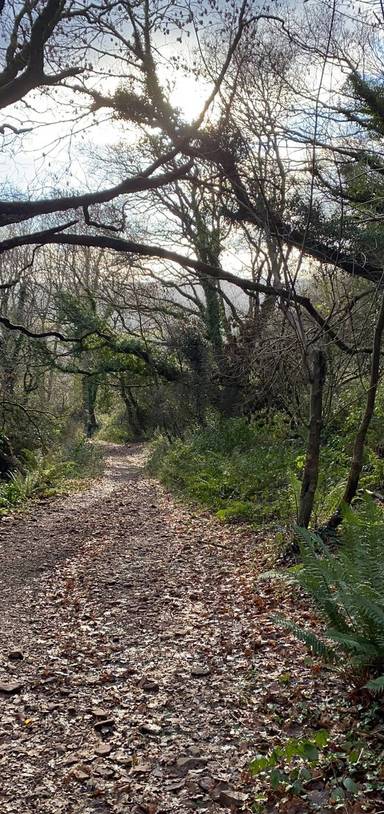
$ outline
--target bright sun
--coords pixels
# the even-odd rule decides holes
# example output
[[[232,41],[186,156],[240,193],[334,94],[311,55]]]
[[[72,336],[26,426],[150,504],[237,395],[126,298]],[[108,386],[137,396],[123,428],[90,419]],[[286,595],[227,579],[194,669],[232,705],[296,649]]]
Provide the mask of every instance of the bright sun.
[[[187,122],[191,123],[198,117],[209,94],[210,88],[208,84],[196,80],[192,77],[183,76],[177,79],[174,89],[170,95],[170,100],[171,104],[178,108]]]

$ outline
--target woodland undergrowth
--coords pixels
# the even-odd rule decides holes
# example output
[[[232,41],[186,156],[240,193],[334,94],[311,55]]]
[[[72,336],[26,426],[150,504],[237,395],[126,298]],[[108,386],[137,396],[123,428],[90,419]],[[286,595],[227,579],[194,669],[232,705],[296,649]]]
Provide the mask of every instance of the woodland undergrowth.
[[[383,680],[384,666],[384,566],[381,554],[384,531],[384,515],[379,496],[384,484],[382,459],[375,452],[376,438],[374,425],[367,445],[360,489],[353,507],[345,510],[342,523],[329,548],[316,533],[295,527],[301,472],[304,458],[302,441],[279,415],[270,420],[235,419],[216,421],[171,443],[160,436],[153,445],[149,467],[175,494],[214,511],[221,522],[245,522],[267,538],[272,538],[270,571],[261,575],[276,593],[274,618],[277,628],[287,628],[307,646],[316,677],[318,669],[329,671],[324,692],[332,674],[339,683],[339,693],[334,700],[331,715],[321,713],[323,697],[313,701],[318,712],[318,722],[309,727],[300,727],[300,735],[288,738],[282,730],[271,750],[256,755],[250,769],[260,793],[253,810],[297,812],[338,810],[355,814],[372,810],[371,800],[381,798],[384,724]],[[347,433],[330,433],[323,448],[318,492],[312,526],[323,523],[338,506],[344,485],[354,423],[350,416]],[[296,596],[294,616],[278,614],[280,583],[288,593]],[[296,565],[281,566],[281,554],[296,539],[300,553]],[[348,737],[339,725],[348,706],[352,710]],[[260,574],[255,575],[255,593],[260,589]],[[287,676],[287,684],[295,684],[294,671]],[[262,562],[265,566],[264,539]]]
[[[82,485],[85,479],[94,478],[101,474],[103,470],[103,453],[102,448],[90,443],[81,434],[72,440],[60,443],[55,446],[48,452],[26,449],[22,451],[19,457],[19,468],[9,473],[7,477],[0,482],[0,516],[24,508],[31,499],[38,498],[42,499],[76,490]]]

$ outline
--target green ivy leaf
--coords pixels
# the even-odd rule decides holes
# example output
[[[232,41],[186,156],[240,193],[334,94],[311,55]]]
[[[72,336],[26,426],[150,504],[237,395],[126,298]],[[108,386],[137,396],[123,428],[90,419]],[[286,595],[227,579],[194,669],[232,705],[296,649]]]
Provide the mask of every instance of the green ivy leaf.
[[[282,772],[278,769],[274,768],[271,772],[270,779],[272,789],[276,790],[278,787],[286,778],[283,772]]]
[[[317,762],[319,756],[319,752],[317,748],[314,744],[308,741],[302,743],[301,750],[301,755],[306,759],[312,762]]]
[[[269,756],[258,755],[250,764],[250,772],[253,774],[257,774],[267,769],[271,768],[271,764]]]
[[[343,784],[347,791],[353,794],[354,794],[358,792],[358,787],[356,783],[354,782],[352,778],[348,777],[343,779]]]
[[[327,730],[323,729],[321,729],[316,732],[313,737],[314,743],[315,743],[317,747],[322,748],[326,746],[328,742],[330,735],[330,734]]]

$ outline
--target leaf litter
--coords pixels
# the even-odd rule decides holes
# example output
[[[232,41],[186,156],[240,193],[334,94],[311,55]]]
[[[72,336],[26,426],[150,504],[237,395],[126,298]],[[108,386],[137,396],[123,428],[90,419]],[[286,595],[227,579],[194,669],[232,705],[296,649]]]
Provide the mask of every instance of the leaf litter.
[[[106,476],[83,493],[29,508],[25,514],[6,518],[1,524],[0,555],[2,578],[0,589],[1,637],[0,676],[0,809],[3,814],[164,814],[196,812],[255,811],[254,801],[262,786],[248,772],[254,754],[266,752],[282,739],[305,734],[309,726],[348,729],[353,713],[340,705],[341,679],[308,661],[304,648],[272,620],[277,609],[301,618],[312,615],[305,603],[265,582],[255,590],[255,573],[265,567],[262,535],[249,528],[224,526],[209,514],[184,507],[144,473],[145,450],[142,446],[118,447],[109,444]],[[264,795],[264,812],[331,811],[321,783],[304,805],[295,795]]]

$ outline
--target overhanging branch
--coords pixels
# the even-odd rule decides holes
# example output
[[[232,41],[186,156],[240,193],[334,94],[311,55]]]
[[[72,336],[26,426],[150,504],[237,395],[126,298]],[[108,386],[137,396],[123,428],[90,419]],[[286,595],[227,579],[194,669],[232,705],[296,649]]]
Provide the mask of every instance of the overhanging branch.
[[[346,353],[352,355],[357,352],[371,353],[371,348],[355,348],[348,345],[342,340],[317,310],[309,298],[296,292],[283,287],[258,282],[235,275],[220,268],[161,247],[139,243],[121,238],[107,235],[82,235],[57,233],[53,232],[46,236],[43,242],[47,244],[67,245],[106,249],[116,252],[130,254],[142,257],[150,257],[166,260],[187,269],[192,269],[201,277],[209,277],[230,283],[243,290],[248,294],[262,294],[280,299],[288,305],[300,305],[313,320],[336,345]],[[20,245],[32,245],[41,240],[41,233],[34,233],[9,239],[0,243],[0,253]]]
[[[118,185],[97,192],[31,201],[0,201],[0,226],[3,226],[23,221],[33,217],[58,212],[64,212],[82,207],[83,209],[93,205],[106,203],[125,194],[131,194],[159,188],[171,183],[181,178],[191,169],[193,161],[191,160],[180,167],[149,178],[152,167],[135,177],[126,179]]]

